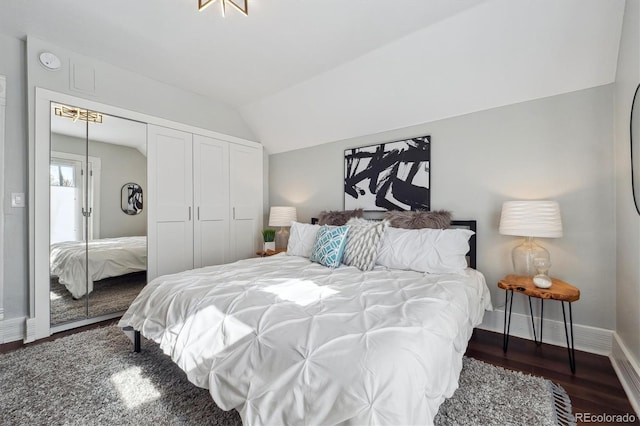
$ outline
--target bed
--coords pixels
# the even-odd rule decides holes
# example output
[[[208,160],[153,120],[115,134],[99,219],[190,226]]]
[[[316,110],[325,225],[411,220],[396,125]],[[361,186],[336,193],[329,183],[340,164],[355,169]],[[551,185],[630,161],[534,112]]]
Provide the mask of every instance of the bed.
[[[145,287],[119,322],[122,328],[130,327],[158,344],[186,374],[188,380],[197,386],[208,389],[216,404],[224,410],[237,409],[245,425],[289,424],[431,424],[441,403],[456,390],[463,357],[472,329],[481,322],[486,309],[491,309],[490,295],[482,274],[471,267],[452,273],[426,273],[377,265],[366,271],[350,266],[328,268],[302,255],[291,255],[291,239],[288,252],[269,257],[243,260],[231,264],[209,267],[156,278]]]
[[[147,242],[145,236],[108,238],[89,241],[87,245],[85,241],[68,241],[51,244],[50,251],[50,273],[52,277],[57,277],[60,284],[64,285],[74,298],[78,299],[93,291],[94,282],[106,278],[124,275],[129,273],[145,271],[147,263]]]

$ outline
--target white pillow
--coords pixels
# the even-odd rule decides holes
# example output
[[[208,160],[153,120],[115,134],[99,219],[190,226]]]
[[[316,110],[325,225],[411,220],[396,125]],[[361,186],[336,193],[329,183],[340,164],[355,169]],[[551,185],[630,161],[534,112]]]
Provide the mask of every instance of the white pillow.
[[[403,229],[388,227],[383,236],[376,260],[376,264],[395,269],[408,270],[430,273],[462,273],[467,267],[466,253],[470,250],[468,240],[475,232],[465,229]]]
[[[317,225],[305,224],[293,221],[290,230],[290,234],[287,249],[287,255],[300,256],[309,258],[313,248],[317,233],[321,226]]]

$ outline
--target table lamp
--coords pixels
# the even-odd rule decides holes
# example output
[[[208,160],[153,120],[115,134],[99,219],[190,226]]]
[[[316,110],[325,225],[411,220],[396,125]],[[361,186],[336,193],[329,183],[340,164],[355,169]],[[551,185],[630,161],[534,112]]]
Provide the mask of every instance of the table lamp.
[[[276,234],[275,243],[276,241],[276,249],[286,249],[287,247],[289,236],[289,232],[284,227],[291,227],[291,222],[297,220],[297,213],[295,207],[275,206],[270,208],[269,222],[268,226],[280,227],[279,231]]]
[[[563,235],[559,204],[554,201],[508,201],[503,204],[499,228],[499,233],[503,235],[509,235],[525,237],[525,241],[511,251],[514,271],[516,275],[529,276],[536,275],[535,259],[545,259],[549,265],[550,257],[549,252],[534,241],[534,237],[543,238],[557,238]]]

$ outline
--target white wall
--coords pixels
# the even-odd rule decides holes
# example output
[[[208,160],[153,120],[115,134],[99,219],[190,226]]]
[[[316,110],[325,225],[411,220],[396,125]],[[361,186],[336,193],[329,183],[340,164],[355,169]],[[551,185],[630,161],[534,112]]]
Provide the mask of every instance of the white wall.
[[[147,188],[147,159],[136,149],[119,145],[90,141],[89,156],[101,158],[100,195],[100,238],[109,238],[127,236],[141,236],[147,234],[147,210],[146,206]],[[121,189],[123,185],[130,182],[138,183],[143,188],[143,211],[137,215],[127,215],[121,209]],[[85,154],[85,140],[64,135],[53,134],[51,140],[52,150],[83,155]]]
[[[627,1],[626,5],[615,86],[616,194],[617,262],[617,283],[616,287],[617,303],[617,334],[634,359],[636,365],[640,365],[640,216],[636,211],[632,197],[629,123],[631,104],[635,90],[640,81],[640,3],[636,1]],[[640,172],[639,160],[636,156],[636,167]]]
[[[185,91],[71,51],[30,36],[27,42],[27,62],[30,99],[33,99],[34,87],[39,87],[88,99],[165,119],[255,141],[253,133],[245,123],[238,112],[222,103],[195,93]],[[55,53],[62,60],[62,68],[57,71],[49,71],[39,64],[38,55],[45,50]],[[93,77],[94,85],[85,83]],[[34,109],[29,109],[31,121]],[[94,89],[84,90],[84,86],[90,86]]]
[[[564,238],[540,241],[552,253],[552,275],[580,287],[582,299],[574,305],[574,322],[611,330],[615,328],[615,200],[613,147],[613,85],[599,87],[489,110],[421,125],[278,154],[270,155],[270,205],[293,205],[297,207],[299,220],[306,221],[323,210],[343,208],[343,149],[428,134],[432,136],[432,184],[431,195],[432,209],[451,209],[456,219],[478,219],[478,269],[485,273],[496,306],[504,303],[504,293],[496,288],[497,281],[511,270],[510,251],[518,239],[497,234],[502,201],[516,199],[554,199],[560,203],[564,227]],[[562,320],[560,304],[548,303],[545,307],[545,318]],[[523,296],[514,301],[514,312],[528,313]]]
[[[451,117],[612,83],[615,77],[615,67],[625,0],[540,0],[532,1],[490,0],[406,35],[300,83],[241,107],[241,111],[271,154],[393,129],[397,129]]]

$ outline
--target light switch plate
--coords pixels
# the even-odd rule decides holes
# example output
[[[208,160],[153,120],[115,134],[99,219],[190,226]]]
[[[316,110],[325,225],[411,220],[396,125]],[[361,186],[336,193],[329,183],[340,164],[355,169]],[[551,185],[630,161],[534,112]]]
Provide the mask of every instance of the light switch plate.
[[[11,193],[11,206],[17,208],[21,208],[25,207],[25,194],[23,193]]]

